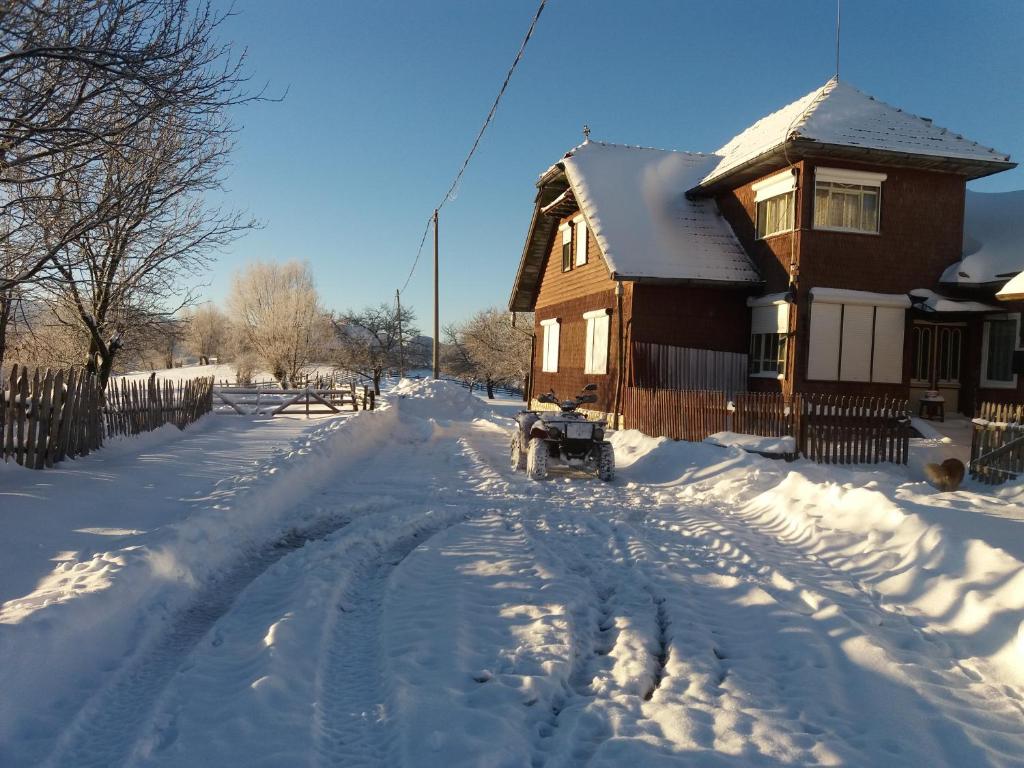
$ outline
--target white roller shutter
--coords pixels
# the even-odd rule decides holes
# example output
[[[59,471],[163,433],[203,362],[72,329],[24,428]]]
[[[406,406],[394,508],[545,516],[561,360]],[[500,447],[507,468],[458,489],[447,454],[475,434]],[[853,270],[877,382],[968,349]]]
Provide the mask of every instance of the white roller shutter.
[[[843,314],[841,355],[839,379],[843,381],[866,382],[871,380],[871,365],[873,326],[875,307],[849,304],[844,306]]]
[[[788,334],[789,312],[789,304],[784,302],[776,305],[762,306],[752,306],[752,334]]]
[[[903,378],[905,310],[899,308],[877,307],[875,311],[874,352],[872,370],[872,381],[884,383],[901,383]]]
[[[816,302],[812,303],[808,358],[808,379],[834,381],[838,379],[839,361],[839,347],[838,342],[840,337],[842,305]]]
[[[587,252],[588,230],[585,220],[581,217],[575,220],[575,230],[574,234],[575,242],[575,265],[579,266],[587,263]]]

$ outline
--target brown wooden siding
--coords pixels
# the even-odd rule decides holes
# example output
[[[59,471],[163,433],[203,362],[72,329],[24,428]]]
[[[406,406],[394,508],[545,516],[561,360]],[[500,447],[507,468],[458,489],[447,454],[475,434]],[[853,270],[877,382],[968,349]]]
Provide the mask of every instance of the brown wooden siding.
[[[536,304],[536,311],[540,312],[544,308],[560,304],[613,288],[615,283],[610,277],[598,244],[588,226],[588,259],[586,264],[574,267],[567,272],[563,272],[561,255],[562,249],[561,236],[556,226],[541,277],[541,281]]]
[[[594,383],[598,385],[598,401],[589,408],[607,413],[613,412],[618,371],[618,342],[619,320],[613,288],[538,309],[536,313],[536,340],[533,364],[533,376],[531,398],[553,389],[560,398],[568,398],[578,393],[587,384]],[[610,309],[608,368],[608,374],[585,374],[586,323],[583,313],[602,308]],[[542,372],[543,352],[543,329],[539,322],[556,317],[560,319],[560,332],[558,372]],[[631,292],[626,283],[623,299],[623,314],[628,318],[631,305]],[[628,349],[628,338],[623,349]]]
[[[640,284],[634,286],[633,312],[630,323],[630,336],[635,341],[743,353],[748,352],[750,327],[749,311],[745,303],[749,290],[700,286]]]

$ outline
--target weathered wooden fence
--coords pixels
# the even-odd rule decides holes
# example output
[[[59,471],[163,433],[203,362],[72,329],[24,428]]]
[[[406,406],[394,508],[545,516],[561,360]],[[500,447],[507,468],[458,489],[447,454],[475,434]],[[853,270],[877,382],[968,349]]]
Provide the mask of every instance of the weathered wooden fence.
[[[690,391],[625,387],[623,402],[624,427],[639,429],[647,434],[681,440],[699,441],[715,433],[725,431],[767,437],[795,437],[799,454],[819,463],[851,464],[887,462],[906,464],[909,453],[910,417],[907,401],[883,398],[816,395],[797,395],[789,399],[779,393],[737,393],[731,402],[727,400],[725,392],[712,390]]]
[[[731,424],[731,431],[743,434],[768,437],[776,437],[795,436],[795,411],[792,400],[779,393],[759,393],[743,392],[736,395],[733,401],[733,408]]]
[[[797,441],[799,452],[807,458],[819,463],[842,464],[861,464],[885,462],[907,464],[911,431],[909,401],[886,398],[824,395],[798,395],[797,422],[798,426]]]
[[[639,388],[673,389],[683,391],[698,391],[721,390],[730,397],[746,388],[748,377],[748,358],[746,354],[683,347],[661,344],[633,342],[630,363],[630,384]]]
[[[304,410],[307,416],[316,414],[339,413],[342,407],[349,406],[353,411],[364,410],[374,410],[376,403],[376,394],[364,384],[361,389],[361,397],[354,382],[336,389],[316,389],[312,387],[293,389],[215,385],[212,395],[219,405],[230,409],[221,412],[243,415],[276,415],[286,413],[294,413],[294,409]]]
[[[986,484],[997,484],[1014,479],[1024,472],[1024,404],[1006,404],[983,402],[978,410],[978,415],[973,421],[970,469],[971,476]]]
[[[144,381],[124,379],[108,381],[103,411],[106,435],[134,435],[155,429],[166,424],[173,424],[182,429],[212,410],[213,377],[178,381],[149,379]]]
[[[624,387],[623,414],[626,428],[639,430],[653,436],[664,436],[679,440],[700,441],[712,434],[725,430],[728,404],[724,391],[653,389],[637,387]]]
[[[105,395],[98,385],[95,377],[79,370],[34,372],[30,375],[27,368],[14,366],[9,377],[0,384],[0,458],[32,468],[48,467],[65,458],[81,456],[101,447],[105,436],[120,434],[137,434],[171,422],[182,428],[211,409],[212,379],[193,380],[176,384],[151,380],[142,382],[110,381]]]

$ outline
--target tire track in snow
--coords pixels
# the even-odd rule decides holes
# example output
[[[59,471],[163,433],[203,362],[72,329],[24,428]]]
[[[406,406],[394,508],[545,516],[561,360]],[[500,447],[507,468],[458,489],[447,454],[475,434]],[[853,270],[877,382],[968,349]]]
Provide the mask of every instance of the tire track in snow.
[[[230,611],[237,597],[246,587],[280,560],[312,541],[320,540],[345,527],[351,520],[350,514],[338,514],[324,518],[305,528],[292,528],[276,539],[259,548],[250,548],[229,568],[203,585],[192,600],[169,620],[167,629],[145,647],[139,650],[115,672],[111,681],[88,699],[58,740],[43,766],[75,765],[83,768],[100,767],[122,764],[131,758],[141,728],[147,721],[161,693],[188,655],[226,613]]]
[[[384,595],[389,577],[414,550],[459,520],[450,520],[423,533],[417,532],[401,537],[375,560],[360,567],[353,583],[332,601],[334,612],[325,631],[321,654],[322,663],[315,682],[316,698],[313,737],[318,764],[326,766],[343,765],[352,767],[389,765],[388,753],[392,738],[388,721],[390,706],[381,668],[380,623]]]

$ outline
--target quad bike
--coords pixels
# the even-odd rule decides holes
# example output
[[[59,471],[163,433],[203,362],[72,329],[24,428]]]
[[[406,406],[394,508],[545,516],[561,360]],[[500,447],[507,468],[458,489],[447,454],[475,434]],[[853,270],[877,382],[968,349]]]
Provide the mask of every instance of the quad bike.
[[[510,452],[511,467],[515,471],[525,470],[530,479],[539,480],[546,478],[549,461],[558,461],[565,465],[595,471],[600,480],[609,481],[614,478],[615,464],[613,447],[605,438],[606,421],[600,420],[592,421],[576,410],[581,404],[597,402],[595,383],[585,386],[584,392],[571,400],[559,401],[552,391],[537,398],[540,402],[558,405],[559,411],[523,411],[518,414],[511,439]]]

